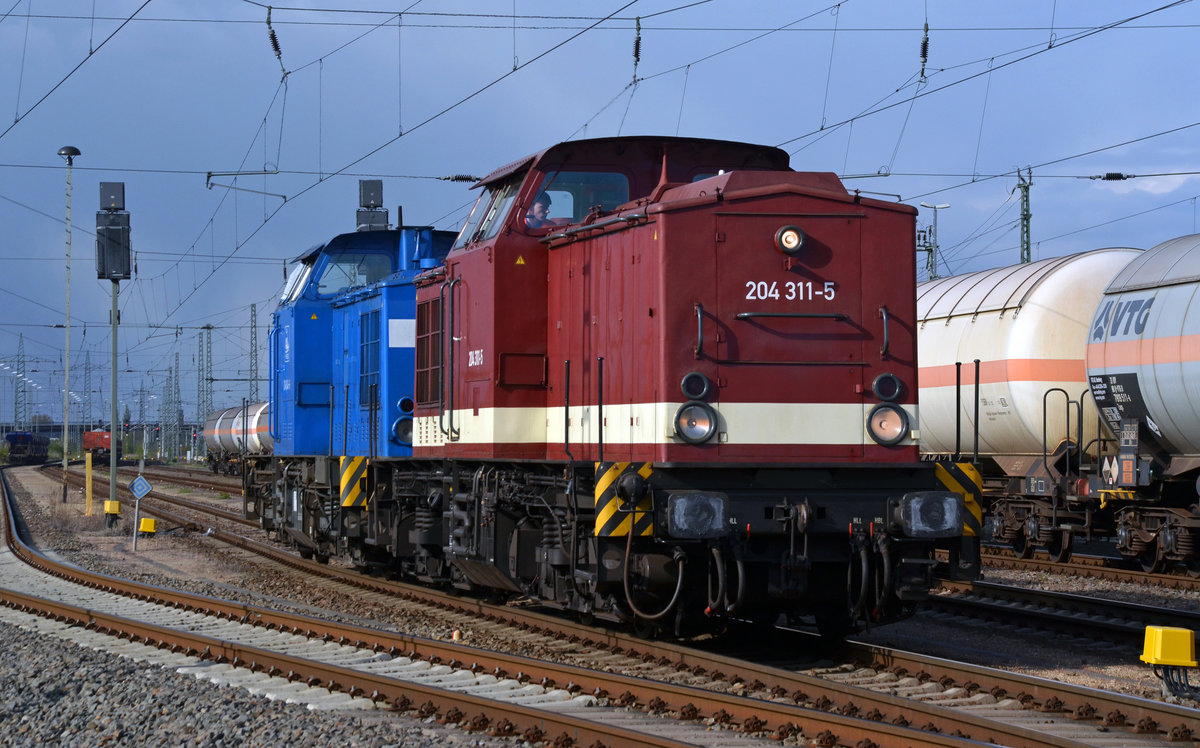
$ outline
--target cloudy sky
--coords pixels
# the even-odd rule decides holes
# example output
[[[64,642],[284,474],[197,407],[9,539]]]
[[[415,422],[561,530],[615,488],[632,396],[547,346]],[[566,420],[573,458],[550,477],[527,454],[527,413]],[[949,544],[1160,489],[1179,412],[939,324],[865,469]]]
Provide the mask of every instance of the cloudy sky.
[[[257,305],[260,374],[266,376],[266,332],[288,258],[353,226],[359,178],[382,178],[387,206],[403,205],[405,222],[456,230],[474,197],[467,185],[438,178],[478,174],[562,140],[623,134],[657,134],[720,138],[778,145],[791,153],[793,169],[836,171],[850,188],[938,205],[942,276],[1013,263],[1019,259],[1019,170],[1031,169],[1033,259],[1116,245],[1146,247],[1197,230],[1200,163],[1200,7],[1195,2],[1080,0],[749,0],[558,0],[405,0],[394,7],[354,0],[298,1],[285,6],[235,0],[0,0],[0,260],[0,361],[13,365],[22,337],[34,411],[61,419],[66,288],[66,165],[56,152],[68,144],[81,150],[72,170],[71,391],[99,418],[108,414],[110,282],[96,280],[94,230],[100,182],[124,182],[137,274],[120,285],[119,400],[137,414],[142,391],[151,421],[177,353],[185,418],[196,418],[198,337],[204,325],[213,325],[214,405],[234,405],[249,393],[251,304]],[[13,379],[0,368],[0,424],[13,418]],[[1137,176],[1117,182],[1090,178],[1109,172]]]

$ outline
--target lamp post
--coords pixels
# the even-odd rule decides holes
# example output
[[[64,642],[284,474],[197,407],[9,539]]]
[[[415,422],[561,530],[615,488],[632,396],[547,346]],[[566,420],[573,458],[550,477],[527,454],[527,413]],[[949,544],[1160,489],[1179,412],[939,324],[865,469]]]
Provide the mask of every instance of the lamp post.
[[[928,250],[927,263],[927,275],[930,280],[938,278],[937,265],[937,253],[939,248],[938,239],[938,210],[950,208],[950,204],[943,203],[934,205],[923,202],[919,205],[933,210],[932,237]]]
[[[66,188],[66,277],[65,318],[64,377],[63,409],[62,468],[64,476],[62,492],[62,504],[67,502],[67,487],[65,479],[68,466],[69,420],[68,414],[69,406],[70,337],[70,320],[71,240],[71,176],[74,158],[81,155],[80,150],[73,146],[64,146],[58,150],[57,154],[65,159],[67,165]]]

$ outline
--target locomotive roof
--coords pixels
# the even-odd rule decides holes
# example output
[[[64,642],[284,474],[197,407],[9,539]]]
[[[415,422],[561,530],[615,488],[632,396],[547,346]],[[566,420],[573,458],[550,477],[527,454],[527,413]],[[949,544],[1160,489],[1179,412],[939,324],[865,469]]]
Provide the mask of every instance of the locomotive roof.
[[[558,163],[567,161],[626,163],[632,160],[659,164],[665,151],[668,159],[696,160],[705,163],[717,162],[727,164],[727,168],[749,168],[781,171],[790,170],[788,153],[778,148],[741,142],[710,139],[663,136],[625,136],[566,141],[514,161],[495,170],[475,184],[473,188],[501,180],[536,163]]]
[[[1193,234],[1165,241],[1146,251],[1132,261],[1117,274],[1106,289],[1106,294],[1194,282],[1200,279],[1200,234]]]

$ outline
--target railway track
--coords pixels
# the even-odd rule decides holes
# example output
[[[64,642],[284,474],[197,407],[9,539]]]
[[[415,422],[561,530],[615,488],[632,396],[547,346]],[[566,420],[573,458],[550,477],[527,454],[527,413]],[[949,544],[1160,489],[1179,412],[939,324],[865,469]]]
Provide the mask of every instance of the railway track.
[[[334,580],[432,607],[436,611],[486,619],[509,630],[498,636],[528,640],[525,645],[548,651],[564,641],[577,643],[582,649],[571,656],[581,662],[604,661],[607,667],[651,678],[698,682],[706,689],[724,688],[765,702],[782,701],[826,712],[860,716],[870,722],[896,722],[947,735],[966,735],[1007,745],[1096,744],[1079,738],[1082,733],[1094,737],[1116,733],[1141,745],[1159,745],[1169,738],[1185,736],[1196,714],[1179,707],[1015,675],[864,645],[851,645],[854,665],[820,668],[755,664],[744,655],[732,657],[673,643],[650,642],[513,607],[494,606],[316,564],[229,532],[213,531],[212,536],[301,570],[308,576]],[[630,689],[625,700],[680,714],[706,715],[695,701],[683,702]],[[744,716],[723,707],[710,718],[743,722],[747,719],[762,719],[754,709]],[[813,650],[812,639],[795,638],[782,645],[790,651]],[[786,733],[792,729],[783,721],[773,727]],[[841,740],[846,729],[829,731]],[[1036,721],[1037,730],[1025,725]]]
[[[964,745],[961,739],[944,738],[899,726],[879,726],[837,714],[812,713],[794,706],[755,703],[754,708],[761,716],[742,724],[742,731],[714,730],[714,726],[738,722],[731,716],[744,711],[747,698],[595,671],[311,618],[159,588],[95,574],[41,557],[8,533],[8,546],[0,557],[5,581],[0,597],[8,606],[200,659],[184,667],[222,682],[252,681],[277,690],[316,688],[345,693],[356,707],[380,705],[469,724],[467,728],[565,745],[742,745],[775,744],[767,732],[773,722],[786,726],[796,720],[858,740],[874,734],[878,745]],[[668,712],[667,701],[680,701],[681,719],[665,720],[656,715]],[[233,675],[225,665],[249,671]],[[14,525],[7,515],[6,529]]]
[[[955,594],[930,596],[929,606],[959,614],[985,618],[1012,626],[1034,627],[1118,643],[1140,651],[1144,641],[1145,628],[1150,625],[1170,626],[1195,630],[1200,628],[1200,613],[1105,599],[1089,596],[1047,591],[994,583],[941,580],[941,589]]]
[[[1142,585],[1151,585],[1200,593],[1200,576],[1182,567],[1175,567],[1162,572],[1152,573],[1126,568],[1124,559],[1101,556],[1076,554],[1067,562],[1057,562],[1044,557],[1021,558],[1011,550],[1003,547],[985,546],[982,551],[985,565],[991,568],[1071,574],[1077,576]]]

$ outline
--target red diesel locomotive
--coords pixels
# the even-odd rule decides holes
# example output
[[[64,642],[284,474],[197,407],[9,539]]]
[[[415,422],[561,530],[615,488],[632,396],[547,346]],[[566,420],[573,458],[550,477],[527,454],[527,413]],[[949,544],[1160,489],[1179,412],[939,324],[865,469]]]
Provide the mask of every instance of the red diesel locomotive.
[[[931,466],[920,464],[916,440],[915,209],[849,193],[834,174],[792,172],[786,153],[776,148],[712,140],[654,137],[616,137],[562,143],[497,170],[478,183],[483,191],[443,265],[417,278],[413,459],[373,462],[360,484],[371,498],[339,516],[346,549],[362,565],[390,565],[427,581],[529,597],[581,613],[676,632],[730,617],[764,621],[813,615],[822,632],[845,633],[859,620],[882,622],[906,615],[931,584],[933,548],[957,546],[963,528],[962,498],[938,485]]]

